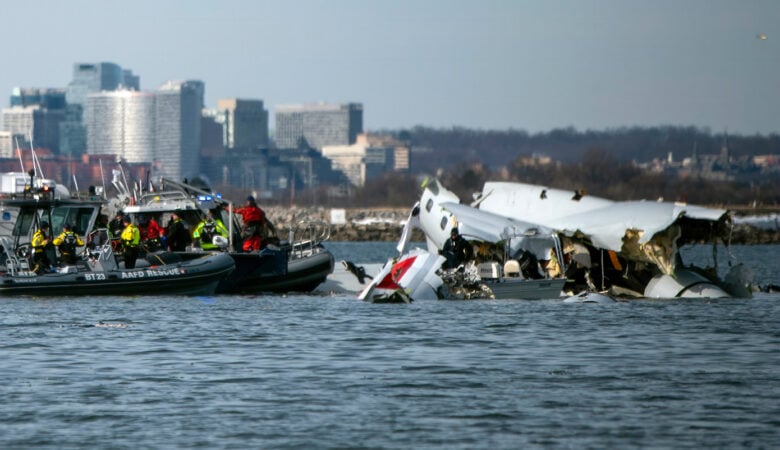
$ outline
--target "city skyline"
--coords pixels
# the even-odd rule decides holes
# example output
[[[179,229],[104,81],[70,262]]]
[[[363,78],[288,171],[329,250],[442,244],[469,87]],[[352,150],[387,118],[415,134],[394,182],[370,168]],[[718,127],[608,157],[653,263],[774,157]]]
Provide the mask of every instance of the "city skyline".
[[[366,2],[352,1],[197,1],[135,2],[131,9],[120,3],[85,0],[70,2],[46,0],[32,4],[11,3],[3,6],[9,20],[2,26],[7,36],[15,36],[13,59],[0,74],[0,87],[6,108],[13,87],[66,87],[75,62],[115,62],[139,75],[142,90],[154,90],[169,80],[203,80],[206,108],[214,108],[220,98],[262,99],[273,118],[276,105],[320,102],[364,104],[364,130],[399,129],[415,126],[519,129],[537,133],[568,126],[581,130],[629,126],[688,125],[741,134],[780,133],[780,3],[769,1],[742,2],[693,0],[685,2],[583,1],[425,1]]]

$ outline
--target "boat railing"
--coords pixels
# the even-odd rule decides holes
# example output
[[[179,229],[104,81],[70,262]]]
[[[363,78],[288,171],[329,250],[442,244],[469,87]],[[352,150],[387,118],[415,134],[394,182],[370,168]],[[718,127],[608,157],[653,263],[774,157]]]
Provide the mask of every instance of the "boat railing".
[[[0,251],[2,251],[2,255],[7,273],[12,276],[32,276],[36,274],[30,270],[30,264],[28,259],[29,255],[25,253],[21,254],[17,254],[14,249],[14,242],[9,236],[2,236],[0,239]]]
[[[289,230],[288,241],[291,247],[291,258],[299,258],[308,256],[319,251],[321,242],[328,240],[331,232],[329,223],[322,221],[301,221]]]
[[[107,229],[97,229],[88,234],[87,241],[87,257],[90,267],[95,270],[101,271],[116,269],[118,265],[115,254],[113,250],[112,243],[109,237],[109,233]]]
[[[147,193],[141,196],[137,203],[140,205],[147,205],[155,203],[161,203],[175,201],[187,200],[192,201],[191,196],[184,192],[180,191],[163,191],[159,192]]]

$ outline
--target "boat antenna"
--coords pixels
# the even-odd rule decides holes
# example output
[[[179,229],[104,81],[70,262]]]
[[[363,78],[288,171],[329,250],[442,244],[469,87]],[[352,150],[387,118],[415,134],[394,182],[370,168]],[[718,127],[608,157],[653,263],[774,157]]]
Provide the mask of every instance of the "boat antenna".
[[[124,201],[125,200],[129,200],[130,194],[126,185],[123,185],[120,179],[120,177],[122,174],[121,170],[112,169],[112,184],[119,194],[120,198]]]
[[[22,156],[22,151],[20,147],[19,146],[18,139],[15,135],[14,139],[17,155],[18,155],[20,164],[21,172],[25,172]]]
[[[72,176],[73,183],[76,190],[77,195],[80,199],[80,196],[78,184],[75,173]]]
[[[37,172],[40,176],[40,179],[45,179],[45,176],[39,161],[36,153],[34,149],[32,133],[30,133],[29,138],[30,136],[30,141],[32,160],[33,158],[33,164]]]
[[[131,200],[134,201],[136,200],[134,191],[130,191],[130,188],[128,183],[126,177],[124,170],[120,162],[119,166],[120,172],[122,176],[123,184],[124,182],[125,191],[130,193]]]
[[[141,185],[141,189],[142,193],[145,185],[151,194],[152,190],[150,178],[150,174],[151,170],[147,168],[146,173],[146,178],[145,182]]]
[[[102,159],[99,159],[99,165],[100,171],[101,181],[103,188],[103,194],[104,200],[107,199],[106,194],[106,190],[104,173],[103,168]]]
[[[72,179],[77,192],[78,190],[78,186],[76,181],[75,174],[73,168],[72,156],[69,150],[67,160],[68,168],[68,172],[69,178],[73,178]]]

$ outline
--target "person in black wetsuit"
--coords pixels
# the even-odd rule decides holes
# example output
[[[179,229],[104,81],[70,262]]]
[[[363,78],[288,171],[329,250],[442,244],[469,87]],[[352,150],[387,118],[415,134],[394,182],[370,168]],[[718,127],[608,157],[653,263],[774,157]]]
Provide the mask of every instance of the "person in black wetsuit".
[[[447,259],[444,264],[445,268],[455,268],[473,259],[473,250],[471,244],[460,235],[457,226],[451,230],[450,237],[444,244],[440,254],[446,257]]]

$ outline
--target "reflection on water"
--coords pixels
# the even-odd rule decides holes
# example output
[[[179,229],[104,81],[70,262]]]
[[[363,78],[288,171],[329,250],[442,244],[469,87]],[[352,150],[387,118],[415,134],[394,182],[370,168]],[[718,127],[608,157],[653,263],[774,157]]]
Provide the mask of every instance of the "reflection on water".
[[[604,305],[563,304],[559,301],[424,301],[398,305],[372,305],[347,296],[284,296],[150,297],[61,299],[15,298],[2,300],[0,386],[0,448],[439,448],[443,449],[592,448],[741,448],[773,448],[780,439],[780,331],[780,295],[760,294],[752,299],[702,300],[644,300]],[[337,259],[386,251],[386,245],[333,244]],[[775,248],[747,247],[739,250],[747,257],[778,255]],[[755,271],[762,276],[777,277],[777,257]]]

